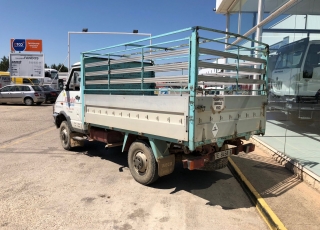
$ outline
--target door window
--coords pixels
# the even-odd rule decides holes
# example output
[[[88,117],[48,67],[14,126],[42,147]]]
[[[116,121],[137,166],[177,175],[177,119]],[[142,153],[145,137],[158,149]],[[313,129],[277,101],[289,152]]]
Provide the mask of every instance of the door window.
[[[1,92],[7,92],[11,91],[12,86],[8,86],[3,88],[2,87]]]
[[[320,44],[311,44],[309,48],[309,50],[306,57],[303,73],[303,78],[312,78],[313,74],[313,69],[319,67],[320,67]]]
[[[22,87],[22,91],[31,91],[29,87],[27,86],[20,86]]]

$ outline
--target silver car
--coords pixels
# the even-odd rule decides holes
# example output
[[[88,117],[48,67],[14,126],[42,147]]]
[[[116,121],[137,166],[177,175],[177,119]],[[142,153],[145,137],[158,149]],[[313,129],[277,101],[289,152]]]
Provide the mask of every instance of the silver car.
[[[5,103],[24,104],[29,106],[34,104],[35,103],[38,105],[42,104],[45,100],[45,95],[41,88],[39,86],[35,85],[8,85],[0,89],[0,103]]]

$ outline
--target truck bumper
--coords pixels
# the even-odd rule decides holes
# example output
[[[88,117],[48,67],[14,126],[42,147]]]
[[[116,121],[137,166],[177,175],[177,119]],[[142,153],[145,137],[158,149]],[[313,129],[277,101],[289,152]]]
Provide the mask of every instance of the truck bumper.
[[[182,160],[183,166],[184,168],[188,168],[190,170],[200,169],[204,167],[206,163],[213,162],[220,159],[225,158],[226,158],[232,155],[236,155],[243,151],[247,153],[251,152],[255,150],[255,145],[251,143],[247,143],[249,144],[241,144],[235,147],[227,149],[222,151],[216,152],[201,156],[186,158]]]

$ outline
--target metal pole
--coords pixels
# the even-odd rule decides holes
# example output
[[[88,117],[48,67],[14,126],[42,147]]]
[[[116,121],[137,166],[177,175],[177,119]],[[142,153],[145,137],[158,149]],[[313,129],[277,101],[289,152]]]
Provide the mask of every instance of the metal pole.
[[[229,11],[226,15],[226,32],[229,32],[230,30],[230,15]],[[229,43],[229,35],[227,35],[225,41],[226,45],[225,43],[225,49],[226,49],[228,45],[226,44]],[[227,64],[228,60],[227,58],[224,58],[224,64]],[[223,91],[222,90],[221,95],[224,95],[225,93],[225,91]],[[216,61],[217,59],[217,64],[219,64],[218,61],[219,60],[217,57]],[[223,89],[225,88],[225,85],[222,85]]]
[[[257,24],[258,26],[256,32],[256,38],[255,40],[259,41],[263,40],[261,39],[262,31],[262,27],[264,26],[260,25],[259,25],[262,20],[263,20],[264,8],[264,0],[259,0],[258,7]]]
[[[242,11],[241,13],[242,9],[242,6],[241,5],[242,1],[240,0],[240,1],[239,5],[240,4],[239,8],[238,23],[238,34],[241,34],[241,17]]]
[[[150,54],[151,52],[151,47],[152,43],[151,39],[152,35],[151,33],[136,33],[118,32],[68,32],[68,73],[70,70],[70,34],[105,34],[122,35],[131,35],[146,36],[150,36]]]
[[[230,15],[229,11],[226,15],[226,32],[229,32],[230,24]],[[229,43],[229,35],[227,35],[225,41],[225,43]],[[227,48],[227,46],[229,45],[225,44],[225,48]]]
[[[275,18],[286,11],[288,9],[300,1],[301,0],[288,0],[288,2],[287,2],[272,13],[267,17],[260,22],[260,24],[258,24],[245,33],[243,36],[248,37],[257,30],[258,26],[262,27],[264,25],[268,23]],[[238,43],[244,39],[240,37],[233,42],[232,43],[233,45]],[[227,48],[228,49],[229,49],[233,46],[229,45]]]
[[[151,45],[152,47],[152,38],[151,40],[152,35],[150,33],[150,55],[152,53],[151,50],[152,50]]]
[[[264,0],[259,0],[258,5],[257,26],[258,25],[256,32],[256,40],[261,42],[262,38],[262,29],[263,25],[259,25],[263,19],[264,9]],[[254,84],[253,87],[253,95],[257,95],[258,89],[259,88],[258,85]],[[259,75],[255,75],[254,74],[253,79],[259,79]],[[258,58],[259,57],[259,53],[256,53],[256,57]],[[254,67],[257,68],[257,66]]]
[[[70,32],[68,32],[68,74],[69,76],[70,66]]]

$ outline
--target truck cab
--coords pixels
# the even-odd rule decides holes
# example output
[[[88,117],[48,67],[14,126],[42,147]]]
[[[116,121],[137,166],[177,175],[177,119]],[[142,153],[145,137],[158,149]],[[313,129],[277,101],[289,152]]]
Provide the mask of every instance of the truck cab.
[[[285,96],[314,97],[320,88],[320,40],[314,41],[309,41],[309,37],[304,39],[300,40],[281,47],[277,53],[277,60],[272,75],[272,81],[271,94],[278,96]]]
[[[49,85],[53,88],[57,90],[62,89],[63,85],[63,80],[59,79],[59,72],[55,69],[45,68],[45,75],[43,81],[42,79],[42,84]]]
[[[320,109],[319,101],[320,83],[320,40],[314,40],[310,41],[309,38],[307,38],[282,46],[277,52],[277,57],[272,74],[270,91],[269,106],[270,109],[278,109],[287,114],[290,121],[295,124],[301,126],[311,125],[318,121],[319,121]]]

